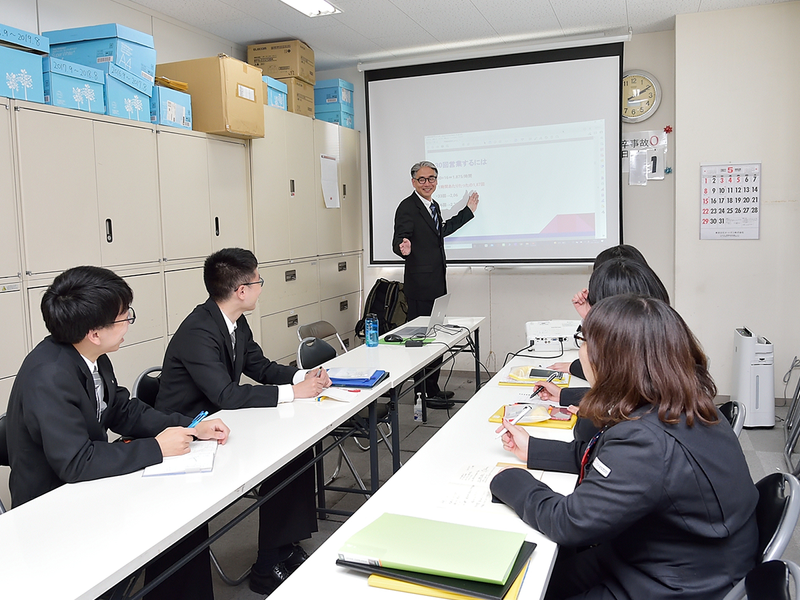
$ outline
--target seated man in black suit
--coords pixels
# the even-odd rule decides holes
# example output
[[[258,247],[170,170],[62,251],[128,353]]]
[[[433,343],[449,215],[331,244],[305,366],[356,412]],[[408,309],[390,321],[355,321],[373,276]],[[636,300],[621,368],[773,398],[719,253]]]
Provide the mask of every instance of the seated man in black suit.
[[[254,339],[244,313],[254,310],[264,282],[258,274],[256,257],[249,250],[231,248],[218,251],[207,258],[204,267],[204,281],[210,299],[195,308],[179,327],[169,344],[164,361],[156,407],[165,411],[193,415],[202,410],[213,411],[251,407],[275,407],[279,403],[318,396],[331,382],[323,368],[306,372],[268,360]],[[259,552],[250,576],[250,589],[261,594],[269,594],[308,557],[296,542],[309,537],[317,530],[314,471],[308,469],[260,507]],[[265,495],[313,458],[313,452],[309,449],[274,474],[261,487],[260,494]],[[243,374],[264,385],[239,384]]]
[[[193,436],[226,442],[229,429],[218,419],[205,420],[192,429],[185,428],[192,419],[177,414],[167,415],[131,398],[127,390],[118,385],[107,353],[117,351],[135,317],[132,307],[133,293],[125,281],[113,272],[99,267],[83,266],[67,270],[56,278],[42,298],[41,311],[50,335],[40,342],[24,360],[12,388],[7,415],[8,448],[11,468],[10,487],[13,505],[18,506],[66,483],[85,481],[129,473],[163,461],[163,457],[188,453]],[[212,597],[211,580],[198,580],[192,572],[193,562],[184,567],[189,584],[179,587],[189,595],[171,593],[165,584],[157,592],[164,598]],[[107,429],[135,438],[128,443],[108,443]],[[87,497],[87,510],[97,510],[99,527],[108,516],[108,505],[91,508]]]

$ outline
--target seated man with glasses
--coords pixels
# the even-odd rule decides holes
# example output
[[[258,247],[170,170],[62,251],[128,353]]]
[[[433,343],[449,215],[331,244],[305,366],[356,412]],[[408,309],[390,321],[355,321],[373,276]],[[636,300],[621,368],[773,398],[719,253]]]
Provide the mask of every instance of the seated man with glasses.
[[[411,181],[414,191],[398,205],[395,216],[392,246],[394,253],[404,259],[404,292],[408,305],[407,320],[431,315],[435,299],[447,293],[444,238],[453,233],[472,219],[477,208],[479,197],[475,191],[470,194],[466,204],[456,215],[444,221],[439,204],[432,197],[437,187],[438,170],[434,163],[422,160],[411,167]],[[452,392],[439,391],[437,372],[425,380],[424,390],[429,408],[448,408],[453,406]],[[435,367],[441,360],[430,366]]]
[[[45,324],[51,335],[42,340],[27,356],[19,370],[10,395],[7,417],[7,438],[11,469],[10,488],[14,508],[62,485],[130,473],[161,462],[163,457],[187,454],[194,436],[226,442],[228,429],[219,419],[209,419],[190,429],[191,417],[160,412],[129,396],[128,390],[118,385],[108,353],[117,351],[136,315],[132,308],[133,292],[124,280],[108,269],[81,265],[58,275],[42,296],[41,309]],[[92,509],[87,498],[86,510],[97,510],[98,527],[106,520],[113,524],[113,499],[101,500]],[[108,443],[108,429],[121,435],[136,438],[127,443]],[[212,586],[210,580],[194,582],[197,587],[189,587],[193,597],[199,597],[203,585]],[[179,597],[158,588],[164,598]],[[194,579],[190,562],[184,569]]]
[[[266,358],[254,338],[244,313],[254,310],[264,282],[257,272],[257,258],[247,249],[227,248],[210,255],[204,263],[204,282],[210,298],[195,308],[179,327],[169,344],[164,361],[156,407],[162,410],[192,416],[203,410],[213,413],[219,410],[258,407],[271,407],[300,398],[316,397],[325,388],[330,386],[330,380],[324,368],[301,372],[295,367],[281,365]],[[309,537],[317,530],[314,470],[308,469],[260,507],[259,552],[251,573],[250,586],[255,593],[269,594],[308,556],[296,542]],[[263,483],[259,493],[264,496],[313,458],[313,451],[307,450],[278,471]],[[243,374],[263,385],[239,383]]]

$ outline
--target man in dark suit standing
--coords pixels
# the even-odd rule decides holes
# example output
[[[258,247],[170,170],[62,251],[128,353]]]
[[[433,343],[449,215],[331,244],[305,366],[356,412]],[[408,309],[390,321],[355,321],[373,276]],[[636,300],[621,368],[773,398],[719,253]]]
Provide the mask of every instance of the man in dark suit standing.
[[[446,259],[443,238],[453,233],[473,218],[480,198],[475,191],[470,194],[466,206],[453,217],[444,222],[438,203],[432,198],[437,186],[438,170],[434,163],[422,160],[411,167],[411,181],[415,191],[400,203],[396,211],[394,224],[393,251],[405,260],[404,281],[404,291],[408,304],[408,321],[420,316],[431,316],[434,300],[447,293],[446,278]],[[437,381],[438,372],[426,379],[425,389],[428,407],[448,408],[452,406],[452,392],[440,391]],[[437,361],[432,367],[437,366],[442,361]]]
[[[300,371],[294,367],[281,365],[266,358],[254,339],[244,313],[254,310],[265,281],[258,274],[256,257],[247,249],[227,248],[210,255],[204,263],[204,282],[210,298],[195,308],[179,327],[168,346],[164,361],[156,407],[161,410],[193,415],[202,410],[213,412],[223,409],[270,407],[299,398],[315,397],[331,383],[325,370]],[[314,470],[307,469],[259,508],[259,553],[250,575],[250,589],[257,593],[268,595],[308,556],[296,542],[309,537],[317,530]],[[268,478],[258,492],[266,495],[313,458],[313,451],[307,450]],[[263,385],[239,383],[242,373]]]

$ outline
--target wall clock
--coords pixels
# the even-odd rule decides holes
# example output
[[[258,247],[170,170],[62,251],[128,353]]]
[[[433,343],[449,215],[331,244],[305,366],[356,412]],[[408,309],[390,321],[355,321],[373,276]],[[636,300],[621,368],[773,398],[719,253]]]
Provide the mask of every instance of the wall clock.
[[[660,103],[662,94],[660,85],[654,76],[648,72],[641,70],[630,70],[623,73],[622,84],[622,120],[631,124],[645,120],[655,113]]]

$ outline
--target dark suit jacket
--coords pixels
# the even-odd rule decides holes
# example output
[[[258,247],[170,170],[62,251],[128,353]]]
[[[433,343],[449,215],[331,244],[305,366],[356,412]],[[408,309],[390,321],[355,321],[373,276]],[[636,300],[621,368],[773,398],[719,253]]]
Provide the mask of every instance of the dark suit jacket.
[[[96,416],[96,398],[93,379],[85,361],[72,345],[57,343],[48,335],[25,359],[17,375],[10,397],[7,416],[8,447],[11,465],[10,486],[13,504],[17,506],[66,483],[90,480],[128,473],[162,461],[161,450],[154,437],[169,426],[189,425],[189,419],[177,415],[167,416],[130,397],[126,389],[118,386],[109,357],[102,355],[97,362],[99,371],[104,381],[107,407],[98,423]],[[129,443],[108,443],[107,429],[122,435],[137,438]]]
[[[236,359],[234,364],[230,338],[226,324],[218,305],[209,298],[204,304],[198,305],[179,327],[168,346],[162,369],[160,388],[155,407],[166,412],[179,412],[192,418],[204,409],[211,413],[224,409],[234,409],[248,407],[273,407],[277,405],[278,391],[274,384],[290,384],[297,368],[278,364],[267,359],[259,346],[253,339],[252,332],[244,314],[236,322]],[[266,385],[239,384],[240,378],[243,373],[252,379]]]
[[[420,198],[415,192],[401,202],[396,210],[392,246],[394,252],[405,260],[404,283],[404,292],[406,297],[418,300],[433,300],[447,293],[446,282],[446,260],[444,248],[444,238],[457,230],[474,217],[472,211],[466,206],[455,216],[442,223],[441,233],[437,233],[433,219]],[[411,245],[411,254],[403,257],[398,247],[404,238],[410,239]],[[435,203],[441,222],[442,218],[439,206]]]
[[[560,545],[575,547],[597,544],[603,570],[609,575],[602,583],[617,599],[680,600],[712,600],[722,598],[755,564],[758,533],[754,514],[759,495],[752,482],[739,442],[725,419],[714,425],[686,427],[684,419],[677,425],[662,424],[655,412],[635,411],[637,419],[616,424],[603,433],[592,451],[584,480],[570,496],[562,497],[521,469],[509,469],[497,475],[491,483],[492,494],[511,507],[526,522]],[[537,444],[536,454],[529,453],[529,468],[550,468],[538,458],[566,444],[549,440],[550,444]],[[579,470],[580,459],[574,454],[571,471]]]

